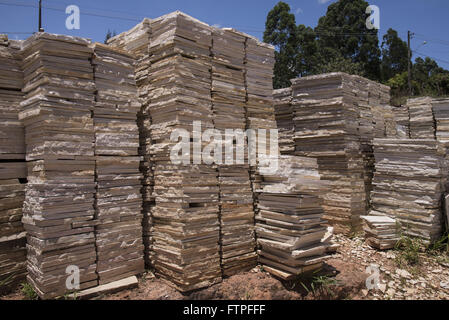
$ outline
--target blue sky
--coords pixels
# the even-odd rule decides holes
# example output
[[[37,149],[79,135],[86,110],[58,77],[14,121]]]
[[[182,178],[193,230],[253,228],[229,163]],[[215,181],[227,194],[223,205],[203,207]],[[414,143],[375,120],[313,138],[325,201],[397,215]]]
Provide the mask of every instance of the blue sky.
[[[233,27],[258,37],[262,38],[267,13],[279,1],[263,0],[166,0],[162,1],[140,0],[95,0],[43,0],[44,7],[43,24],[45,31],[53,33],[60,33],[90,38],[95,41],[103,42],[108,29],[114,30],[118,33],[130,29],[144,17],[154,18],[173,11],[178,10],[185,12],[206,23],[223,27]],[[381,27],[379,35],[380,39],[389,27],[396,29],[401,37],[406,40],[407,29],[415,32],[416,36],[412,41],[412,48],[422,54],[436,58],[438,63],[449,70],[449,0],[381,0],[373,1],[369,0],[369,4],[376,5],[380,8],[380,18]],[[0,0],[0,33],[11,32],[32,32],[37,30],[37,7],[38,0]],[[319,18],[325,14],[328,5],[337,0],[283,0],[289,4],[298,24],[315,27]],[[66,17],[65,8],[72,4],[78,5],[81,11],[81,30],[67,30],[65,26]],[[10,38],[23,39],[30,35],[11,33]]]

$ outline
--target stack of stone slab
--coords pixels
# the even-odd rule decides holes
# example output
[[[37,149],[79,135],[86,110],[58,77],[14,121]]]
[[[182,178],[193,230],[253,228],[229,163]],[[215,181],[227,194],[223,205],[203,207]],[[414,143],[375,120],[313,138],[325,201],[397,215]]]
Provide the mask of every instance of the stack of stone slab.
[[[62,295],[68,291],[66,285],[67,271],[76,266],[80,272],[80,289],[97,285],[95,240],[94,227],[96,223],[94,216],[95,172],[94,143],[94,128],[91,113],[94,107],[95,87],[93,71],[90,61],[93,51],[88,40],[74,37],[37,33],[23,43],[23,60],[25,100],[21,104],[20,118],[24,122],[25,130],[26,156],[28,168],[28,182],[25,194],[23,221],[27,234],[28,266],[28,279],[40,297],[50,298]]]
[[[6,35],[0,35],[0,293],[5,293],[13,288],[26,277],[26,234],[21,220],[26,178],[24,131],[23,125],[18,118],[20,103],[23,98],[21,90],[23,83],[23,75],[21,71],[19,50],[20,42],[9,40]]]
[[[271,140],[269,132],[266,135],[266,139],[260,138],[258,129],[263,129],[268,130],[277,128],[274,109],[274,104],[272,92],[273,90],[273,70],[275,61],[274,56],[274,47],[268,44],[263,43],[252,37],[247,37],[245,45],[245,70],[246,92],[246,128],[255,130],[253,137],[258,137],[257,142],[257,155],[250,151],[250,176],[253,193],[259,186],[261,178],[258,174],[259,158],[259,153],[268,153],[271,145],[267,142]],[[255,144],[255,140],[252,137],[250,143],[253,147]]]
[[[393,107],[388,105],[384,105],[383,107],[382,105],[383,111],[383,116],[385,120],[385,137],[396,137],[397,135],[396,127],[397,127],[396,121],[395,119],[395,115],[393,111]]]
[[[140,161],[138,154],[139,142],[139,131],[137,125],[137,115],[141,106],[139,102],[135,80],[135,61],[134,57],[122,50],[108,47],[98,43],[93,45],[94,53],[93,61],[95,85],[97,90],[93,117],[95,137],[95,179],[96,183],[95,204],[95,216],[97,223],[95,228],[97,259],[97,270],[100,285],[141,273],[144,269],[142,234],[142,207]]]
[[[293,107],[295,114],[295,137],[296,155],[312,157],[317,157],[321,176],[325,180],[333,181],[333,189],[325,195],[323,206],[325,210],[325,218],[335,227],[335,231],[347,233],[360,228],[360,215],[365,213],[367,201],[366,197],[364,173],[364,161],[360,145],[358,99],[352,92],[357,89],[351,76],[341,73],[332,73],[323,75],[300,78],[292,80]]]
[[[245,64],[246,72],[245,77],[246,81],[247,99],[246,108],[247,128],[256,129],[273,129],[277,128],[275,117],[272,90],[273,92],[273,71],[275,60],[273,46],[263,43],[252,37],[246,39],[245,49],[246,53],[245,58]]]
[[[432,106],[433,114],[435,122],[435,133],[436,139],[442,143],[447,147],[449,147],[449,99],[445,98],[441,98],[437,99],[432,99]]]
[[[432,241],[438,239],[442,232],[443,224],[443,217],[441,207],[441,201],[447,179],[446,150],[437,140],[419,139],[374,139],[374,150],[376,161],[375,173],[373,181],[373,190],[371,194],[372,209],[370,215],[383,215],[396,219],[401,225],[404,234],[422,238],[427,241]]]
[[[393,107],[392,111],[393,111],[396,124],[396,137],[407,139],[405,138],[410,138],[410,118],[408,108],[407,106],[400,106],[396,107]]]
[[[143,21],[131,29],[113,37],[109,39],[107,43],[112,46],[121,49],[125,51],[132,52],[136,57],[143,58],[147,56],[148,52],[148,47],[149,41],[151,34],[151,27],[150,29],[151,20],[146,17]]]
[[[215,128],[220,130],[229,129],[240,129],[244,130],[246,126],[245,119],[245,105],[246,101],[245,78],[245,45],[246,37],[232,29],[223,29],[213,28],[212,37],[213,37],[212,56],[212,88],[211,86]]]
[[[432,108],[432,98],[428,97],[421,97],[419,98],[413,98],[407,100],[407,107],[409,111],[410,119],[410,135],[411,139],[435,139],[435,125]]]
[[[380,250],[384,250],[394,248],[396,244],[400,239],[400,226],[395,219],[385,216],[373,216],[362,216],[362,218],[365,222],[364,229],[366,242],[371,246]]]
[[[379,103],[380,98],[378,94],[371,92],[369,89],[373,87],[372,82],[368,79],[356,76],[351,76],[351,80],[353,84],[352,92],[355,96],[354,99],[359,113],[358,126],[358,133],[360,141],[360,151],[363,163],[363,176],[365,188],[364,187],[366,201],[365,201],[367,209],[369,205],[369,195],[371,188],[372,175],[374,167],[374,159],[372,145],[372,141],[376,133],[376,126],[372,103]],[[377,100],[372,98],[377,97]]]
[[[108,45],[117,48],[130,52],[137,58],[137,64],[135,69],[136,82],[139,97],[142,107],[137,116],[139,132],[139,154],[142,160],[140,166],[140,170],[143,176],[142,182],[143,212],[143,239],[145,250],[145,262],[147,266],[151,265],[150,255],[151,239],[151,230],[152,220],[151,211],[154,206],[154,198],[153,194],[154,180],[150,157],[151,139],[150,131],[151,119],[147,107],[150,101],[149,94],[151,87],[149,73],[151,64],[149,52],[149,45],[151,38],[151,20],[146,17],[143,21],[130,30],[120,34],[108,40]]]
[[[253,196],[249,174],[248,155],[246,149],[245,139],[243,134],[246,128],[245,113],[246,100],[245,79],[245,48],[246,36],[232,29],[220,29],[214,28],[212,32],[212,85],[211,90],[214,127],[223,134],[225,151],[223,163],[218,166],[218,173],[220,196],[220,245],[221,265],[223,276],[230,276],[239,272],[251,269],[257,264],[257,256],[255,251],[254,218]],[[240,138],[234,134],[225,132],[229,129],[240,131]],[[243,153],[238,155],[238,142],[243,149]]]
[[[286,88],[282,89],[274,90],[273,93],[275,113],[277,126],[279,131],[279,150],[282,155],[290,155],[294,154],[295,148],[294,135],[295,131],[293,119],[293,113],[291,101],[292,99],[291,88]]]
[[[317,157],[320,173],[324,180],[332,181],[334,188],[325,195],[324,203],[325,217],[335,228],[336,232],[348,233],[362,229],[360,215],[366,214],[369,204],[369,197],[374,166],[372,143],[374,137],[386,137],[386,121],[391,135],[395,124],[389,101],[389,88],[364,78],[343,73],[332,73],[321,75],[305,77],[292,80],[292,107],[294,127],[295,154],[300,156]],[[385,112],[389,114],[389,119],[385,120]]]
[[[187,163],[178,162],[169,155],[177,142],[169,138],[175,130],[184,129],[198,146],[203,147],[199,136],[204,130],[213,128],[213,117],[211,95],[211,63],[210,52],[212,44],[212,28],[180,12],[175,12],[151,21],[152,35],[149,50],[151,65],[149,74],[151,86],[149,94],[150,103],[145,111],[149,113],[151,120],[151,158],[154,170],[154,189],[155,205],[152,211],[153,224],[152,229],[152,263],[158,275],[167,280],[181,291],[189,291],[216,283],[221,280],[219,248],[219,198],[218,175],[216,166],[192,162],[202,155],[194,146],[193,154],[187,155]],[[201,122],[201,128],[193,130],[193,121]],[[190,150],[190,137],[187,141]]]
[[[258,192],[258,204],[259,212],[256,218],[257,222],[256,227],[259,258],[259,262],[263,265],[265,270],[283,279],[288,280],[303,273],[319,269],[328,256],[327,249],[331,246],[330,237],[326,235],[328,229],[324,226],[323,211],[321,204],[320,194],[326,186],[324,181],[320,181],[316,159],[293,156],[281,156],[279,160],[279,170],[274,174],[268,175],[264,174],[261,188]]]
[[[148,211],[149,232],[144,234],[144,240],[148,236],[149,249],[146,255],[158,274],[169,281],[183,292],[206,286],[221,280],[221,270],[225,276],[249,268],[256,263],[252,182],[256,181],[256,162],[248,166],[247,140],[244,141],[244,163],[236,162],[237,138],[225,134],[221,136],[225,144],[222,150],[225,155],[226,146],[233,151],[232,157],[206,163],[201,151],[210,144],[199,135],[209,129],[223,130],[230,129],[244,131],[249,128],[258,129],[275,128],[272,94],[272,82],[274,59],[274,48],[234,29],[216,29],[178,11],[153,20],[146,20],[131,30],[109,40],[109,45],[127,49],[126,39],[146,38],[148,51],[127,48],[141,57],[138,64],[136,79],[142,104],[142,118],[139,123],[141,155],[145,157],[141,167],[144,177],[144,183],[150,187],[144,192],[144,210],[146,197],[155,201]],[[189,132],[193,148],[188,152],[184,151],[179,162],[173,162],[170,153],[179,142],[170,135],[181,128]],[[200,127],[193,127],[194,122],[200,123]]]
[[[376,138],[384,138],[385,136],[386,130],[386,126],[384,114],[384,111],[382,107],[378,105],[373,105],[375,106],[371,106],[371,109],[373,117],[373,136]]]
[[[362,78],[362,87],[359,87],[359,90],[363,88],[368,92],[368,104],[371,108],[372,115],[373,119],[373,127],[374,131],[373,134],[374,138],[382,138],[387,136],[387,131],[392,134],[391,130],[395,127],[394,122],[394,118],[391,110],[390,101],[390,88],[386,86],[371,80]],[[358,76],[352,76],[355,78],[361,78]],[[372,146],[372,140],[371,143]]]
[[[2,125],[0,128],[0,160],[23,160],[25,154],[24,131],[23,126],[18,119],[18,105],[22,99],[23,95],[21,92],[23,81],[23,77],[20,66],[20,54],[19,56],[20,43],[8,39],[5,45],[0,45],[0,114]]]

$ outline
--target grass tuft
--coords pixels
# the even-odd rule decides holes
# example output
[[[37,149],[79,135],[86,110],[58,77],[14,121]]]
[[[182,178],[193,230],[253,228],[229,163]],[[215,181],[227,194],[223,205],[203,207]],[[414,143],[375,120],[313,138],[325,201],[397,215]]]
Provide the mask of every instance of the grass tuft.
[[[37,300],[38,298],[38,296],[34,289],[29,283],[25,282],[23,282],[20,289],[23,295],[29,300]]]

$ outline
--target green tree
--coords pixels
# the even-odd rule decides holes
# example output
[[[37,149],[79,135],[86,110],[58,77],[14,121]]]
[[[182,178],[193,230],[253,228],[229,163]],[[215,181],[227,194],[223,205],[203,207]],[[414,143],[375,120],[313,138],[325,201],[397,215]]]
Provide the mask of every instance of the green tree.
[[[387,81],[396,75],[407,71],[408,65],[408,48],[407,43],[402,40],[398,35],[397,31],[390,28],[384,36],[382,44],[382,55],[381,72],[383,81]]]
[[[419,85],[416,92],[415,90],[414,93],[416,95],[432,95],[432,90],[429,79],[439,71],[439,67],[437,63],[432,59],[428,57],[424,59],[420,57],[417,57],[413,66],[412,77]]]
[[[112,32],[110,32],[112,31],[108,29],[108,31],[105,37],[104,44],[107,44],[108,40],[113,37],[116,36],[116,31]]]
[[[361,63],[357,62],[353,62],[350,58],[345,58],[340,55],[334,57],[329,61],[321,65],[317,73],[343,72],[350,74],[359,75],[364,75],[364,69]]]
[[[408,72],[398,73],[389,79],[386,83],[391,89],[391,103],[397,106],[405,104],[407,99],[408,93]]]
[[[449,71],[442,68],[436,63],[436,61],[428,57],[424,59],[420,57],[417,57],[413,66],[412,76],[414,81],[416,81],[418,85],[414,92],[415,95],[426,95],[435,96],[448,95],[449,93],[448,80],[449,82]]]
[[[339,60],[340,54],[343,59],[350,59],[354,63],[360,63],[363,69],[363,75],[374,80],[380,80],[380,51],[377,30],[368,30],[366,26],[366,21],[369,16],[365,11],[369,4],[363,0],[340,0],[328,6],[326,15],[320,18],[317,26],[315,29],[318,39],[322,58],[324,64]]]
[[[304,26],[302,24],[297,27],[297,38],[298,42],[297,45],[296,68],[297,74],[303,76],[311,75],[316,74],[320,72],[320,67],[322,60],[320,54],[319,46],[317,41],[315,32],[312,28]]]
[[[442,71],[431,76],[430,81],[430,85],[433,89],[434,95],[439,96],[448,96],[449,94],[449,71],[445,70],[442,70]]]
[[[263,40],[267,43],[274,45],[276,49],[275,53],[274,80],[273,85],[275,89],[287,87],[291,85],[290,80],[297,76],[296,66],[297,44],[297,34],[295,17],[290,11],[290,7],[288,4],[281,1],[275,5],[275,6],[268,14],[265,26],[265,30]]]

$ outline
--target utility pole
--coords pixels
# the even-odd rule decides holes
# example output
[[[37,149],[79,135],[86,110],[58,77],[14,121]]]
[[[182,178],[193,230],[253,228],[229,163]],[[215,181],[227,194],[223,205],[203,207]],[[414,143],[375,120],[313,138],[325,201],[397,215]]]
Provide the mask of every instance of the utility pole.
[[[42,0],[39,0],[39,20],[38,31],[40,32],[44,32],[44,29],[42,27]]]
[[[408,31],[408,86],[409,96],[412,96],[412,92],[411,77],[411,60],[412,56],[411,49],[411,38],[412,38],[414,34],[412,32]]]

